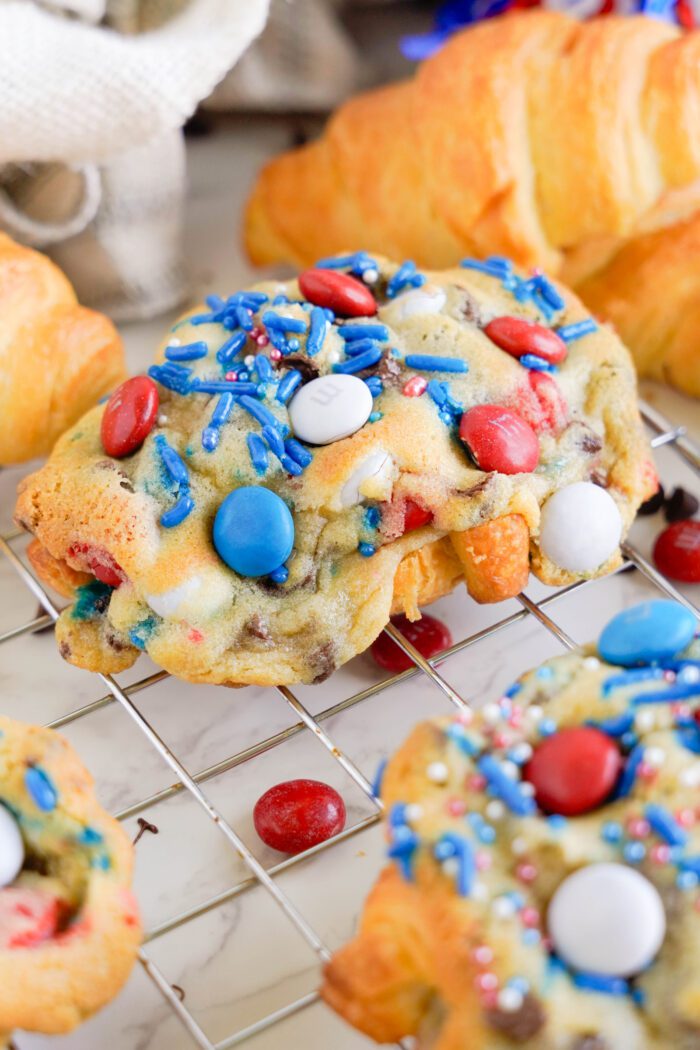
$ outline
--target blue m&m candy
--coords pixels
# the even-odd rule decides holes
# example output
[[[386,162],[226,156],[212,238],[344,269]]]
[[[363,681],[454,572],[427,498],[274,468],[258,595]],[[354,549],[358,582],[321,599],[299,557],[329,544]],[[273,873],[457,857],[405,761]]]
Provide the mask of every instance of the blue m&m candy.
[[[294,539],[294,525],[291,513],[282,499],[271,490],[258,486],[245,486],[232,491],[220,505],[215,518],[213,530],[214,545],[222,560],[240,576],[257,577],[269,574],[283,564],[292,551]]]
[[[600,636],[598,647],[600,656],[607,662],[627,667],[662,662],[672,658],[688,645],[694,636],[696,621],[692,613],[680,604],[669,600],[651,600],[618,613],[607,625]]]

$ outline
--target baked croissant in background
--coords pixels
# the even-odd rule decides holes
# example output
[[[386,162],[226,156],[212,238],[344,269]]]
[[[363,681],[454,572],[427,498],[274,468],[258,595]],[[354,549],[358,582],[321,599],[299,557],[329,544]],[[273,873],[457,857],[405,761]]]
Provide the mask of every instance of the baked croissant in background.
[[[634,353],[640,374],[665,380],[700,397],[700,132],[700,32],[680,33],[675,27],[648,17],[609,17],[581,23],[559,13],[538,10],[492,19],[455,36],[409,80],[359,96],[338,109],[321,140],[273,159],[262,171],[247,208],[246,244],[254,263],[287,260],[303,266],[326,254],[359,246],[431,267],[446,267],[465,255],[505,254],[524,266],[543,266],[574,286],[592,311],[613,322]]]
[[[37,252],[17,244],[0,232],[0,465],[19,463],[49,452],[56,438],[103,395],[114,388],[125,375],[125,362],[120,338],[109,318],[79,305],[69,281],[49,259]]]

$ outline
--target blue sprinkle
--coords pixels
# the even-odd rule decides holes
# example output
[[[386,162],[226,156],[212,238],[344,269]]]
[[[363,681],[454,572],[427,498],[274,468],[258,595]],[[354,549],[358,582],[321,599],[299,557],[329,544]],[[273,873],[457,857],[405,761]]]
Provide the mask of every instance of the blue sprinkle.
[[[180,496],[174,507],[163,513],[160,519],[160,523],[163,527],[168,528],[176,526],[182,523],[189,515],[195,507],[194,499],[187,493]]]
[[[227,421],[235,404],[235,400],[232,393],[223,393],[219,399],[210,420],[209,424],[202,433],[202,444],[205,449],[211,452],[218,446],[221,426]]]
[[[290,300],[285,294],[279,293],[273,298],[272,303],[273,306],[286,305],[290,304]]]
[[[586,724],[596,728],[610,736],[618,738],[623,736],[630,731],[634,724],[634,713],[626,711],[619,715],[599,721],[592,720],[588,720]]]
[[[493,790],[495,795],[501,799],[515,815],[526,816],[536,813],[536,806],[534,800],[522,793],[521,786],[519,782],[510,778],[503,770],[501,766],[492,755],[483,755],[477,763],[477,767]]]
[[[393,298],[401,291],[408,287],[416,288],[422,286],[426,281],[425,276],[416,272],[416,268],[415,263],[411,260],[406,260],[390,279],[387,285],[386,295],[389,299]]]
[[[616,821],[606,821],[601,828],[601,836],[603,840],[609,844],[615,845],[621,842],[623,835],[623,829],[621,824]]]
[[[682,890],[687,890],[697,888],[700,878],[695,872],[689,871],[682,871],[677,874],[676,883],[677,887]]]
[[[575,986],[585,991],[589,991],[621,997],[629,994],[630,987],[627,981],[621,978],[602,974],[581,972],[573,975],[573,982]]]
[[[269,574],[269,579],[276,584],[282,584],[286,582],[289,575],[289,571],[285,565],[282,565]]]
[[[640,694],[634,697],[631,702],[635,706],[640,706],[646,704],[665,703],[700,695],[700,682],[696,683],[690,683],[686,685],[677,683],[664,691],[652,692]]]
[[[341,336],[349,341],[365,339],[365,338],[384,342],[389,340],[389,330],[385,325],[374,323],[347,323],[338,327],[338,331]]]
[[[560,833],[567,825],[567,818],[560,814],[552,814],[546,818],[549,828],[556,833]]]
[[[80,832],[78,836],[78,840],[81,844],[88,845],[97,845],[103,842],[103,835],[95,829],[89,826],[85,826]]]
[[[464,373],[468,372],[468,366],[466,362],[460,359],[434,355],[408,354],[405,359],[406,366],[417,370],[443,372],[448,373]]]
[[[163,435],[157,435],[155,439],[155,444],[164,465],[173,482],[180,486],[185,487],[189,486],[189,475],[186,466],[177,452],[168,443]]]
[[[149,367],[148,371],[148,375],[162,386],[184,396],[189,392],[189,379],[192,369],[182,367],[175,364],[167,363],[162,365],[154,365]]]
[[[502,279],[512,275],[513,271],[512,263],[509,260],[498,257],[491,257],[486,262],[479,260],[468,258],[461,260],[460,267],[478,271],[497,278]]]
[[[382,352],[381,348],[377,346],[345,362],[333,365],[333,372],[344,374],[352,374],[361,371],[378,363],[382,357]]]
[[[591,317],[585,320],[560,327],[555,330],[557,335],[565,342],[571,342],[597,331],[598,327],[597,323]]]
[[[459,895],[465,897],[470,895],[473,885],[475,873],[475,861],[473,849],[469,841],[456,833],[449,832],[442,835],[434,847],[434,853],[437,860],[442,861],[455,856],[458,861],[456,880],[456,888]]]
[[[373,350],[377,349],[377,341],[369,338],[367,339],[359,339],[345,343],[345,354],[349,357],[356,357],[368,350]]]
[[[305,320],[281,315],[273,311],[269,310],[263,313],[261,319],[263,324],[267,330],[275,330],[284,333],[291,332],[301,334],[306,332],[306,325]]]
[[[392,806],[388,816],[389,823],[391,827],[396,828],[406,824],[406,804],[402,803],[397,803]]]
[[[688,840],[688,836],[686,832],[666,808],[656,803],[651,803],[646,806],[645,813],[646,818],[653,831],[668,844],[672,846],[685,846]]]
[[[380,798],[383,778],[388,762],[388,758],[382,758],[379,763],[371,786],[372,797],[376,799]]]
[[[304,469],[309,466],[313,459],[312,453],[304,446],[294,438],[290,438],[285,441],[285,449],[289,457],[300,465]]]
[[[519,358],[520,364],[529,369],[535,371],[552,373],[557,371],[556,366],[536,355],[532,354],[524,354]]]
[[[536,670],[535,675],[538,679],[543,680],[551,680],[554,676],[554,669],[550,666],[545,665],[540,667]]]
[[[614,798],[623,798],[628,796],[632,790],[636,779],[638,768],[644,757],[644,747],[639,745],[631,751],[615,792]]]
[[[451,723],[445,731],[447,738],[468,757],[472,757],[480,752],[480,747],[470,738],[465,729],[460,723]]]
[[[693,872],[699,876],[700,876],[700,855],[694,856],[687,856],[678,860],[678,866],[681,871],[686,871]]]
[[[539,944],[541,937],[539,930],[535,929],[527,929],[523,931],[521,939],[523,944],[527,946],[533,946]]]
[[[232,361],[235,356],[245,347],[247,340],[246,331],[235,331],[232,336],[222,344],[217,351],[216,356],[219,363],[226,365]]]
[[[642,668],[635,668],[610,676],[603,681],[602,688],[602,695],[606,698],[615,688],[622,688],[640,681],[651,679],[658,679],[664,677],[664,670],[658,667],[644,667]]]
[[[246,437],[249,454],[254,468],[257,474],[263,475],[268,468],[268,454],[264,443],[260,437],[254,433],[249,433]]]
[[[392,809],[390,823],[393,829],[393,841],[388,851],[389,857],[397,861],[404,878],[411,882],[413,878],[413,857],[419,844],[419,838],[405,822],[405,805],[399,804]]]
[[[299,476],[303,471],[303,467],[296,461],[286,454],[285,454],[280,457],[281,464],[287,473],[294,476]]]
[[[253,327],[253,320],[249,308],[242,306],[236,306],[234,312],[239,326],[246,331],[251,331]]]
[[[192,391],[196,393],[213,394],[217,394],[229,392],[233,394],[237,397],[241,397],[245,395],[255,395],[257,391],[257,386],[255,383],[242,381],[238,380],[234,381],[220,380],[207,381],[196,379],[192,383]]]
[[[639,741],[638,735],[632,731],[627,731],[622,734],[620,738],[620,743],[623,748],[628,751],[632,750],[636,746]]]
[[[266,424],[262,429],[262,435],[272,452],[279,458],[285,454],[285,449],[283,440],[278,431],[275,427]]]
[[[170,361],[187,361],[200,359],[206,357],[208,353],[208,347],[206,342],[202,341],[195,342],[181,346],[167,346],[165,349],[165,357]]]
[[[255,356],[254,365],[260,379],[263,382],[272,378],[274,373],[269,359],[263,354],[259,354]]]
[[[522,690],[523,687],[521,682],[516,682],[509,686],[505,691],[503,695],[507,698],[512,698],[519,694]]]
[[[639,863],[646,857],[646,848],[641,842],[636,841],[626,843],[623,848],[623,858],[630,863]]]
[[[298,388],[302,381],[302,377],[300,372],[296,370],[291,370],[285,374],[278,387],[275,399],[281,403],[287,403],[296,389]]]
[[[145,619],[134,626],[129,632],[129,638],[133,645],[144,651],[147,642],[155,630],[156,624],[156,620],[154,616],[150,616]]]
[[[378,421],[383,418],[383,413],[378,411],[373,411],[368,418],[368,423],[374,423]]]
[[[282,423],[265,407],[250,397],[246,396],[240,398],[240,405],[263,426],[268,425],[278,429],[284,435],[288,434],[289,430],[288,426]]]
[[[429,380],[426,390],[433,402],[440,406],[444,405],[447,402],[448,394],[445,384],[435,380]]]
[[[676,737],[680,744],[687,750],[696,755],[700,755],[700,727],[694,723],[691,725],[685,725],[678,729],[676,733]]]
[[[28,766],[24,776],[24,784],[29,794],[38,808],[46,813],[55,809],[58,801],[58,792],[48,774],[38,766]]]
[[[288,342],[288,348],[289,352],[299,350],[300,346],[299,340],[295,338],[291,338]]]
[[[205,297],[205,304],[213,311],[223,308],[225,304],[224,300],[219,296],[215,294],[210,294]]]
[[[322,348],[328,326],[328,320],[322,307],[315,306],[311,309],[309,332],[306,344],[306,351],[309,356],[315,356]]]
[[[358,545],[358,550],[360,554],[364,557],[368,558],[374,555],[376,551],[376,549],[372,544],[364,542],[360,542]]]
[[[383,393],[384,387],[380,378],[376,376],[370,376],[364,380],[374,399],[382,393]]]
[[[319,260],[315,265],[316,268],[327,269],[348,269],[360,277],[366,270],[373,270],[378,271],[379,267],[376,261],[364,251],[360,251],[355,253],[336,257],[330,257]]]
[[[381,513],[377,507],[372,506],[367,508],[364,515],[364,526],[370,529],[376,529],[381,520]]]
[[[92,858],[90,866],[93,868],[103,870],[109,870],[111,867],[111,858],[106,854],[101,854]]]
[[[545,737],[553,735],[557,730],[557,724],[553,719],[547,718],[542,718],[538,724],[538,729],[540,736]]]

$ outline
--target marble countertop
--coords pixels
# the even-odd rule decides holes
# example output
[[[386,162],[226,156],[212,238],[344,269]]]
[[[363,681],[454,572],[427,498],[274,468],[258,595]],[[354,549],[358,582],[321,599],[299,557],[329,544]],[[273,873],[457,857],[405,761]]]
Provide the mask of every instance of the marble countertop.
[[[144,833],[136,847],[135,885],[147,931],[160,933],[144,947],[170,983],[182,989],[186,1006],[213,1044],[233,1045],[229,1037],[317,988],[319,960],[263,887],[255,886],[171,929],[175,918],[220,896],[250,876],[245,863],[186,791],[169,791],[174,775],[118,703],[109,702],[62,729],[95,774],[99,795],[106,808],[123,814],[130,835],[139,831],[134,805],[160,791],[166,796],[137,813],[159,829]],[[140,711],[191,773],[205,770],[251,748],[250,759],[213,773],[203,790],[262,863],[269,869],[281,856],[261,845],[252,827],[252,804],[266,788],[283,779],[311,776],[333,784],[346,800],[349,826],[362,825],[356,834],[277,875],[277,883],[331,950],[351,936],[362,901],[381,867],[383,848],[375,807],[311,732],[292,730],[299,718],[276,689],[200,687],[167,678],[132,697]],[[231,291],[254,276],[240,249],[238,228],[241,203],[254,171],[268,154],[287,145],[288,129],[272,123],[229,127],[190,144],[190,188],[187,218],[187,255],[196,291]],[[561,651],[561,643],[514,600],[497,607],[478,607],[462,589],[431,609],[450,626],[456,642],[517,613],[509,625],[444,660],[440,672],[464,696],[478,702],[495,697],[524,669]],[[50,722],[106,695],[99,678],[64,664],[56,653],[51,632],[20,635],[3,644],[0,668],[4,713],[27,721]],[[424,675],[415,675],[324,717],[323,726],[333,741],[370,781],[381,758],[395,749],[416,721],[451,709],[445,695]],[[123,1050],[185,1050],[196,1045],[140,965],[118,999],[74,1034],[53,1039],[17,1033],[17,1050],[96,1050],[107,1045]],[[612,613],[656,590],[638,571],[627,571],[583,587],[547,606],[549,612],[576,642],[594,638]],[[359,1050],[371,1046],[317,1001],[244,1042],[252,1050],[305,1046],[312,1050]],[[295,695],[316,716],[382,680],[382,673],[364,656],[354,660],[321,686],[296,688]],[[5,559],[0,560],[0,633],[33,618],[37,603]],[[168,318],[123,328],[131,367],[145,368]],[[649,384],[644,395],[658,410],[690,427],[698,425],[697,403]],[[656,457],[664,483],[698,487],[691,471],[670,448],[661,448]],[[6,470],[0,476],[2,531],[9,529],[13,490],[22,470]],[[646,555],[662,522],[643,518],[634,529],[633,541]],[[124,685],[144,678],[157,670],[145,657],[119,681]],[[527,594],[537,600],[554,593],[533,580]],[[279,733],[283,742],[269,749],[254,746]],[[25,540],[13,540],[13,549],[22,555]]]

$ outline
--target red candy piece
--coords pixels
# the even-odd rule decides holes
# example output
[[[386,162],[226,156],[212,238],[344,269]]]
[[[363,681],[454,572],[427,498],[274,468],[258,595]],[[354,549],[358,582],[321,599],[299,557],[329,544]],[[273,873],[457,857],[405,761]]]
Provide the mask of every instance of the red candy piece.
[[[447,626],[434,617],[424,614],[419,621],[409,621],[404,614],[391,617],[391,622],[420,653],[425,659],[429,659],[452,645],[452,636]],[[399,673],[415,666],[410,657],[386,634],[382,632],[372,644],[370,651],[373,658],[380,667],[393,673]]]
[[[338,792],[325,783],[309,779],[295,779],[275,785],[263,794],[255,805],[253,815],[255,829],[264,843],[274,849],[290,854],[296,854],[312,847],[339,833],[345,825],[346,813],[344,802]]]
[[[496,405],[479,405],[465,412],[461,419],[459,433],[480,469],[484,471],[496,471],[507,475],[532,472],[538,464],[540,450],[537,436],[529,424],[509,409]]]
[[[335,313],[343,317],[358,316],[371,316],[377,313],[377,304],[371,292],[365,284],[346,274],[334,270],[318,269],[309,269],[301,274],[298,279],[300,289],[307,300],[319,306],[332,309]]]
[[[567,355],[567,345],[553,330],[523,319],[507,316],[493,319],[484,329],[486,335],[503,350],[517,358],[527,354],[533,354],[552,364],[559,364]]]
[[[136,376],[126,381],[117,388],[107,402],[102,419],[101,428],[101,440],[106,453],[114,458],[123,458],[138,449],[153,428],[158,411],[159,401],[157,386],[148,376]]]
[[[68,557],[82,561],[98,580],[114,588],[118,587],[126,580],[126,575],[109,553],[99,548],[91,547],[87,544],[73,544],[67,551]]]
[[[661,572],[672,579],[689,583],[700,583],[700,520],[687,519],[672,524],[661,533],[656,541],[653,552],[654,561]]]
[[[523,772],[523,777],[534,786],[536,801],[542,810],[566,816],[574,816],[593,810],[604,802],[613,789],[622,765],[621,755],[615,743],[603,732],[593,727],[580,726],[562,729],[546,739],[538,746]]]
[[[421,506],[411,499],[407,499],[405,502],[404,533],[411,531],[430,523],[433,519],[433,515],[432,511]]]
[[[52,937],[57,930],[62,908],[57,898],[37,890],[19,886],[0,889],[0,949],[25,948],[34,946]]]
[[[536,432],[558,432],[566,425],[568,418],[568,405],[555,380],[549,375],[543,372],[529,371],[526,382],[518,391],[511,405],[517,412]]]

